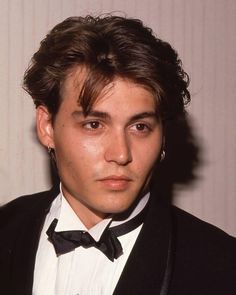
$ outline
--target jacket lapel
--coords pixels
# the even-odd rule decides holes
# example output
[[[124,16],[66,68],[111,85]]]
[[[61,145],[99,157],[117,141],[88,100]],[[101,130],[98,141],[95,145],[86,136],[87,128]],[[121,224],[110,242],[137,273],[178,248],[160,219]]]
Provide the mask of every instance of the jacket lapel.
[[[27,212],[23,212],[19,227],[16,223],[13,228],[7,232],[6,240],[8,241],[7,246],[4,251],[8,253],[7,257],[5,259],[5,265],[11,268],[9,282],[5,287],[7,294],[21,294],[28,295],[32,294],[32,290],[34,269],[35,259],[39,240],[41,231],[46,215],[50,208],[51,203],[58,193],[57,189],[50,190],[37,198],[35,195],[34,203],[31,203],[31,208],[27,208]]]
[[[171,221],[169,208],[167,204],[160,204],[160,202],[156,202],[156,196],[151,195],[150,206],[149,210],[140,233],[128,260],[113,294],[116,295],[130,295],[157,294],[161,294],[165,272],[167,267],[168,253],[171,231]]]
[[[37,250],[41,229],[44,219],[45,215],[38,218],[29,218],[27,223],[25,223],[24,228],[22,228],[20,232],[13,251],[13,263],[12,282],[14,282],[13,287],[13,294],[17,294],[17,291],[21,290],[20,294],[32,294],[32,289],[34,268],[35,258]]]

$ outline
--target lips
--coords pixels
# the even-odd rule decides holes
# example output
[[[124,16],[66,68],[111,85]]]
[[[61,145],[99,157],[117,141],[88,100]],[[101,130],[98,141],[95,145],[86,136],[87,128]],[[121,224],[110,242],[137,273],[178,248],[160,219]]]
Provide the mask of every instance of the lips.
[[[113,175],[109,176],[99,179],[99,181],[105,188],[115,190],[123,190],[127,189],[130,184],[132,181],[132,179],[126,176],[122,176]]]

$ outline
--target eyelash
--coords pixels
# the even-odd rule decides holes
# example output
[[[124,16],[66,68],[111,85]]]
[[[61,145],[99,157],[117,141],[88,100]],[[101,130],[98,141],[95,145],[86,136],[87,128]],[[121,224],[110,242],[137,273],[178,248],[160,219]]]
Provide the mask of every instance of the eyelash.
[[[151,131],[152,131],[152,129],[150,125],[146,123],[135,123],[135,124],[131,126],[131,130],[133,126],[134,127],[136,128],[135,131],[136,132],[143,133],[147,133]],[[141,126],[141,130],[137,128],[140,128]]]
[[[151,128],[150,124],[145,123],[141,122],[137,122],[129,127],[130,130],[134,133],[142,135],[150,133],[152,130],[152,126]],[[82,127],[90,132],[94,132],[98,131],[103,128],[103,124],[100,122],[96,120],[91,120],[93,121],[84,122],[82,125]],[[141,129],[137,129],[140,128],[141,126]],[[95,126],[92,126],[93,125]]]
[[[102,124],[98,121],[94,120],[94,121],[85,122],[82,124],[83,128],[87,129],[92,131],[95,130],[102,128]],[[94,128],[92,127],[92,124],[96,125],[98,127]]]

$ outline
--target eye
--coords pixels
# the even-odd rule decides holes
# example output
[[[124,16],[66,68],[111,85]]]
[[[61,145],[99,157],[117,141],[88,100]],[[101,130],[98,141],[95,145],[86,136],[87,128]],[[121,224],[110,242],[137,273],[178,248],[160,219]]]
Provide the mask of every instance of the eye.
[[[137,125],[136,123],[136,129],[139,131],[143,131],[147,129],[147,125],[142,123],[138,123]]]
[[[102,126],[100,123],[101,122],[96,121],[91,121],[84,123],[83,126],[85,129],[88,129],[95,130],[103,127]]]
[[[131,128],[132,131],[143,133],[147,133],[151,131],[151,129],[149,125],[145,123],[137,123],[131,126]]]

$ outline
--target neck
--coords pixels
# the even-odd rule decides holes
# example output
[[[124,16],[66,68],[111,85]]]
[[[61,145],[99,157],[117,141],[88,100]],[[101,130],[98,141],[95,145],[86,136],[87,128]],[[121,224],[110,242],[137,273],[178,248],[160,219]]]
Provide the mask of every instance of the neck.
[[[99,212],[94,212],[96,211],[92,210],[79,202],[74,198],[66,198],[69,204],[73,210],[79,218],[84,225],[88,230],[97,224],[108,216],[108,214],[103,214]]]

